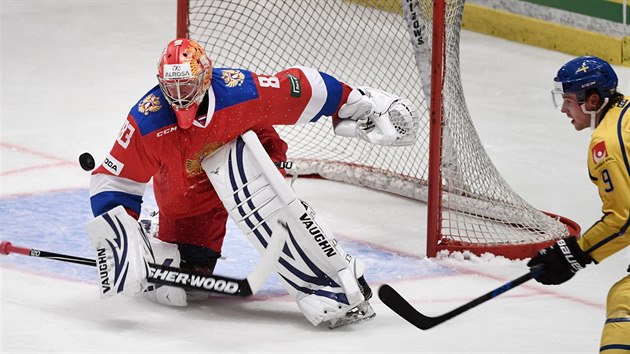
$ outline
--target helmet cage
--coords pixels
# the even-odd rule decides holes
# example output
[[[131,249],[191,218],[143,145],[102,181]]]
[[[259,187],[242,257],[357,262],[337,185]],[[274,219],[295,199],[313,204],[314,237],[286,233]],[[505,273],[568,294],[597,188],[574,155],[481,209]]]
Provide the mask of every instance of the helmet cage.
[[[168,103],[175,109],[187,109],[196,103],[200,103],[203,98],[203,84],[206,74],[206,70],[204,70],[195,77],[176,79],[166,79],[157,75],[159,85]]]

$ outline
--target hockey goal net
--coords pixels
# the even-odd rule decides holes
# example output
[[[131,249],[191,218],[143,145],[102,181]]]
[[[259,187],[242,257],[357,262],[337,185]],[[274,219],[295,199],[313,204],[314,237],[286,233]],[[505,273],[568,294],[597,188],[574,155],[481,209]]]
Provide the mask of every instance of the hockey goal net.
[[[488,252],[513,258],[528,258],[538,249],[564,236],[579,234],[579,226],[567,219],[544,213],[531,206],[511,189],[497,171],[479,139],[466,106],[460,77],[459,46],[464,0],[435,0],[437,9],[444,8],[433,17],[434,0],[353,0],[300,1],[178,0],[178,37],[189,37],[201,43],[211,56],[216,67],[245,68],[256,72],[270,74],[295,65],[310,66],[331,74],[350,85],[372,86],[411,99],[419,109],[422,120],[417,143],[407,147],[384,147],[334,135],[329,120],[323,119],[316,123],[276,128],[289,145],[289,158],[296,166],[299,174],[315,174],[325,178],[368,187],[428,202],[427,256],[435,256],[439,250],[457,251],[468,250],[476,254]],[[432,59],[432,39],[435,34],[438,49]],[[430,82],[432,70],[443,74],[434,76],[435,83]],[[434,108],[429,110],[432,95]]]

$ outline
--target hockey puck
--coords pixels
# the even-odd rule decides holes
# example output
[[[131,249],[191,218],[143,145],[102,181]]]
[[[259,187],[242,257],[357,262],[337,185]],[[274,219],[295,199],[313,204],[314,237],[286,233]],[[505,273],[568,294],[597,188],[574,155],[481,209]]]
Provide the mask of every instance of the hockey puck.
[[[90,153],[86,152],[82,154],[79,157],[80,166],[86,171],[90,171],[94,169],[95,165],[95,161],[93,157]]]

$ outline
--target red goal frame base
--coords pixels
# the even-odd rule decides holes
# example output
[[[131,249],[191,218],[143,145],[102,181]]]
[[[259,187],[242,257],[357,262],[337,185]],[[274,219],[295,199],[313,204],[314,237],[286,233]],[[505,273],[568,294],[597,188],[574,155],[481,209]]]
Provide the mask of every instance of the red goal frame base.
[[[438,243],[437,248],[438,252],[444,250],[451,252],[460,252],[469,251],[475,255],[480,256],[485,253],[490,253],[498,256],[502,256],[511,259],[521,259],[530,258],[536,254],[541,249],[545,248],[554,244],[558,240],[550,240],[545,242],[517,244],[476,244],[457,241],[446,238],[442,238]],[[562,222],[566,227],[570,236],[579,237],[581,232],[581,227],[575,222],[565,217],[547,212],[543,212],[547,215]]]

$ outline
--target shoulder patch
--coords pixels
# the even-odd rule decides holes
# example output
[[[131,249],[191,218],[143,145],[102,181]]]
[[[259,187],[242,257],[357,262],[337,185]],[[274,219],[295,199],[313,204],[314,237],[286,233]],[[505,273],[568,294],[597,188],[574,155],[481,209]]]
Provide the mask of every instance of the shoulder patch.
[[[124,164],[116,159],[110,154],[105,159],[102,165],[102,166],[112,174],[116,176],[119,176],[124,167]]]
[[[291,91],[290,95],[293,97],[300,98],[301,96],[302,85],[301,84],[299,78],[293,75],[289,74],[287,74],[291,87]]]
[[[622,108],[628,103],[628,100],[624,99],[622,99],[617,105],[617,107]]]
[[[138,105],[138,111],[144,115],[148,115],[154,112],[158,112],[162,107],[161,103],[158,97],[151,93],[143,98]]]
[[[136,105],[131,109],[130,114],[135,121],[142,136],[161,129],[173,124],[177,124],[177,120],[173,111],[164,97],[158,85],[156,85],[140,99]]]
[[[601,141],[593,146],[592,151],[592,156],[594,164],[594,170],[598,170],[604,166],[608,164],[616,161],[615,157],[608,154],[606,146],[605,141]]]
[[[213,75],[212,86],[215,96],[215,104],[214,111],[216,112],[226,108],[238,105],[251,100],[257,99],[259,96],[258,90],[254,81],[253,74],[249,71],[241,69],[223,68],[213,68]]]
[[[592,156],[594,163],[598,163],[604,159],[608,156],[606,149],[605,141],[601,141],[593,146],[592,151]]]
[[[235,69],[226,69],[228,70],[223,70],[221,74],[221,77],[224,82],[226,86],[232,88],[238,86],[242,86],[243,83],[245,79],[245,75],[239,70]]]

